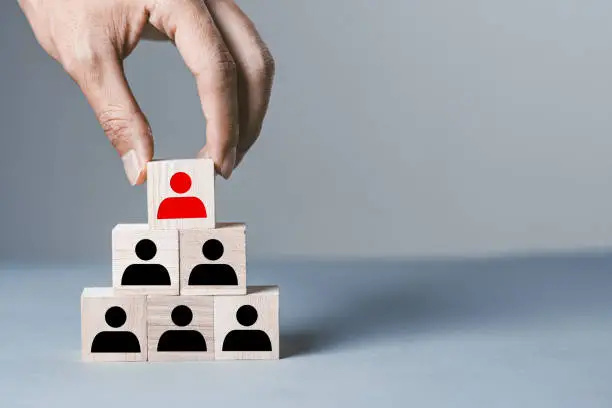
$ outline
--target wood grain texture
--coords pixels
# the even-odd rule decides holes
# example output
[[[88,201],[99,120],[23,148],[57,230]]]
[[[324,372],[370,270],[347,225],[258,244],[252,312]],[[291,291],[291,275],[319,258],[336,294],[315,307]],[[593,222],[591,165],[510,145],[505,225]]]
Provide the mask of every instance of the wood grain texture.
[[[215,228],[215,173],[212,159],[186,159],[179,160],[150,161],[147,166],[148,225],[154,229],[192,229]],[[159,219],[157,213],[160,205],[164,199],[174,197],[196,197],[203,202],[207,213],[207,218]],[[191,187],[187,192],[180,194],[173,191],[170,185],[170,179],[176,172],[183,172],[191,177]]]
[[[184,230],[179,232],[180,258],[180,294],[185,295],[246,295],[246,226],[242,223],[218,223],[216,229],[196,230]],[[197,265],[213,265],[215,264],[225,264],[230,266],[236,274],[238,285],[228,285],[192,286],[188,284],[191,273]],[[210,260],[205,257],[202,248],[204,243],[211,239],[217,239],[223,246],[223,254],[218,260]]]
[[[148,350],[148,361],[183,361],[210,360],[214,359],[214,298],[209,296],[149,296],[147,300],[147,314],[148,318],[147,331],[149,351]],[[168,330],[196,330],[205,338],[207,352],[157,352],[160,337]],[[176,306],[187,306],[193,314],[192,320],[188,325],[180,327],[173,323],[172,313]]]
[[[246,295],[240,296],[215,296],[214,300],[215,350],[215,360],[244,360],[267,359],[279,359],[279,288],[275,286],[248,286]],[[224,341],[229,333],[234,330],[260,330],[266,333],[272,345],[272,351],[265,352],[257,351],[223,351]],[[244,305],[253,306],[257,312],[257,321],[252,325],[247,327],[239,325],[236,315],[239,308]]]
[[[141,294],[178,295],[179,291],[179,245],[178,230],[153,230],[146,224],[119,224],[112,230],[112,282],[116,292],[120,294]],[[155,285],[121,286],[122,278],[129,265],[136,265],[158,264],[163,266],[168,272],[170,279],[170,285]],[[139,259],[135,250],[137,243],[144,239],[150,240],[155,244],[156,250],[155,256],[149,260]]]
[[[146,295],[118,295],[114,293],[113,288],[84,288],[81,297],[81,319],[82,355],[83,361],[104,361],[108,362],[147,361],[146,309]],[[129,332],[135,335],[140,347],[140,353],[90,353],[95,336],[102,332]],[[105,314],[112,306],[117,306],[123,309],[127,318],[124,324],[116,328],[110,327],[105,320]]]

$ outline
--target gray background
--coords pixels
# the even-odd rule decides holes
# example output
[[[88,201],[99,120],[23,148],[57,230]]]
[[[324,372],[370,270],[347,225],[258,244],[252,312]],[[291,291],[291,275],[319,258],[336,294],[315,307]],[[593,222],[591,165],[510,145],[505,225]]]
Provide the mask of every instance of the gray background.
[[[610,188],[612,137],[612,3],[604,0],[503,0],[273,1],[239,1],[255,22],[276,57],[278,71],[270,111],[261,139],[231,182],[220,182],[217,198],[220,220],[245,220],[249,226],[249,248],[252,259],[285,256],[402,256],[463,255],[604,247],[612,244],[612,192]],[[15,1],[0,3],[0,131],[3,143],[0,152],[0,258],[109,262],[110,230],[118,222],[145,222],[146,216],[145,189],[128,186],[120,163],[75,85],[37,44]],[[127,61],[128,76],[157,138],[157,158],[193,157],[204,142],[204,125],[193,81],[175,50],[169,44],[143,43]]]

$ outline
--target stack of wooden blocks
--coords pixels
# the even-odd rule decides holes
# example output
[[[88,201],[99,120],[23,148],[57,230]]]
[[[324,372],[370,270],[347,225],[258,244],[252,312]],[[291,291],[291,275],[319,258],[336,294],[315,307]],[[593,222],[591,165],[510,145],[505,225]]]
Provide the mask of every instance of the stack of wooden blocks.
[[[246,286],[246,229],[243,223],[215,223],[215,173],[213,163],[210,159],[151,161],[147,166],[148,224],[119,224],[112,231],[112,288],[84,288],[81,298],[82,335],[82,356],[85,361],[160,361],[185,360],[279,359],[279,290],[277,286]]]

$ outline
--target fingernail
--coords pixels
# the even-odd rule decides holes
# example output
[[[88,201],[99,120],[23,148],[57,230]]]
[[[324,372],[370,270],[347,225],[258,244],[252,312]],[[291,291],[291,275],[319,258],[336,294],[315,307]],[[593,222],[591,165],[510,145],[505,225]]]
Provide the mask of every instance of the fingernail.
[[[133,186],[141,183],[144,177],[145,169],[145,162],[141,159],[136,150],[132,149],[122,156],[122,160],[124,165],[125,172],[129,182]]]
[[[237,150],[234,146],[228,153],[224,158],[221,167],[221,174],[226,180],[230,177],[233,171],[236,162]]]

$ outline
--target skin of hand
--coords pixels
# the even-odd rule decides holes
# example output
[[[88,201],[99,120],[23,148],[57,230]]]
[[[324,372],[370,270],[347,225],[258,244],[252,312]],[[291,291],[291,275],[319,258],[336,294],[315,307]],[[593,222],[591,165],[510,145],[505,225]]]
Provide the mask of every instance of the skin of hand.
[[[217,173],[227,179],[259,136],[270,98],[275,68],[275,64],[268,48],[259,35],[253,23],[233,0],[18,0],[20,5],[39,43],[50,56],[59,62],[83,92],[108,138],[121,157],[129,182],[133,185],[144,183],[146,176],[146,163],[152,159],[154,153],[151,129],[130,88],[124,73],[123,62],[134,49],[141,38],[170,40],[174,43],[195,79],[206,123],[206,143],[197,156],[213,159]]]

